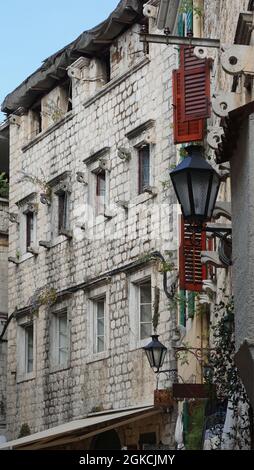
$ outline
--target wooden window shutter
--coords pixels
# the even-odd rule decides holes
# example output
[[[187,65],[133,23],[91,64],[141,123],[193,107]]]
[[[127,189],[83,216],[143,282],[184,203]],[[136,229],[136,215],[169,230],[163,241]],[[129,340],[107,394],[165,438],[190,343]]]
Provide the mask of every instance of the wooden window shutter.
[[[182,73],[180,69],[174,70],[172,75],[173,81],[173,121],[174,139],[174,143],[177,144],[195,141],[203,140],[204,136],[204,120],[202,119],[195,120],[183,122],[182,115],[182,104],[181,83],[181,79]]]
[[[209,117],[211,113],[210,96],[210,61],[207,59],[200,59],[195,56],[193,52],[193,47],[185,46],[180,46],[180,53],[181,87],[181,93],[182,97],[181,104],[181,119],[183,122],[187,121],[191,121],[199,119],[205,119]]]
[[[186,222],[181,217],[181,241],[179,249],[179,277],[180,289],[192,291],[201,291],[203,286],[202,281],[206,279],[207,273],[206,266],[201,264],[201,252],[206,250],[206,232],[197,233],[193,231],[193,227],[190,227],[190,224]]]

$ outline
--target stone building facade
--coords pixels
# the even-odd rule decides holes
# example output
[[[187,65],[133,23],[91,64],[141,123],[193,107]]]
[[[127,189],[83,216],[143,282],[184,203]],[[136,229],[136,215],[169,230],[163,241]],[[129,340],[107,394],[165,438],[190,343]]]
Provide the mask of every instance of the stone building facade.
[[[4,198],[0,198],[0,336],[6,324],[8,312],[8,221],[8,200]],[[6,385],[7,371],[6,367],[7,363],[7,344],[4,342],[0,342],[0,435],[5,435],[6,431]]]
[[[168,349],[166,364],[167,368],[175,368],[172,341],[177,321],[175,307],[169,305],[163,290],[161,266],[149,255],[156,250],[176,260],[177,238],[175,227],[175,198],[168,186],[168,169],[175,160],[175,149],[172,138],[172,93],[170,76],[177,59],[175,48],[154,45],[144,48],[137,33],[143,20],[142,3],[130,0],[120,2],[115,13],[120,22],[111,17],[89,43],[86,33],[68,48],[49,58],[43,71],[36,72],[6,99],[3,108],[10,115],[10,211],[14,216],[9,228],[9,313],[15,315],[8,328],[7,407],[8,438],[17,438],[24,424],[34,433],[98,412],[104,412],[131,407],[143,407],[152,403],[156,379],[141,348],[147,343],[152,332],[152,318],[156,301],[159,308],[158,334]],[[156,441],[172,447],[174,443],[174,413],[170,412],[143,422],[121,433],[121,446],[137,444],[141,432],[156,432]],[[67,55],[64,75],[60,66]],[[169,276],[169,285],[175,276],[174,269]]]
[[[162,410],[153,408],[153,394],[157,380],[141,348],[149,341],[154,325],[158,322],[157,332],[168,349],[164,369],[176,369],[175,348],[186,345],[203,351],[213,345],[212,325],[217,324],[213,306],[233,292],[236,296],[236,347],[240,348],[247,334],[252,335],[251,284],[242,285],[246,270],[251,274],[251,263],[247,263],[246,247],[252,248],[251,227],[242,235],[236,228],[239,220],[244,224],[245,213],[240,209],[244,202],[246,173],[240,171],[236,155],[232,162],[232,180],[224,172],[219,197],[220,202],[231,202],[231,185],[234,212],[233,223],[233,267],[220,264],[207,275],[213,286],[212,293],[204,290],[194,302],[194,312],[185,312],[185,327],[176,328],[182,314],[174,302],[169,303],[163,289],[164,270],[169,266],[168,287],[176,281],[179,240],[179,210],[172,187],[168,183],[168,169],[179,160],[179,149],[173,143],[172,70],[178,67],[178,51],[176,47],[154,44],[145,45],[139,41],[140,27],[148,26],[142,11],[143,1],[128,0],[120,2],[116,10],[105,23],[88,34],[84,33],[74,42],[48,59],[45,64],[7,97],[2,107],[9,116],[10,147],[9,312],[13,317],[8,327],[7,418],[8,439],[16,439],[26,427],[34,434],[54,427],[56,434],[64,431],[64,425],[81,418],[95,419],[96,425],[81,438],[75,435],[73,444],[58,441],[57,448],[100,448],[101,428],[99,424],[116,416],[107,439],[117,439],[119,447],[138,448],[147,445],[175,447],[176,406]],[[204,13],[193,20],[194,35],[221,39],[221,44],[234,43],[240,13],[254,7],[250,1],[194,0],[193,5]],[[218,50],[209,49],[209,55],[213,60],[211,71],[211,97],[222,90],[228,92],[234,84],[233,78],[222,70]],[[178,363],[178,372],[187,383],[204,382],[204,362],[191,355],[187,364]],[[243,136],[242,145],[248,170],[252,171],[250,152],[244,146],[252,140]],[[158,383],[163,389],[172,383],[168,376],[158,375]],[[220,120],[213,112],[207,126],[220,126]],[[149,32],[156,32],[155,19],[149,18]],[[216,164],[216,157],[204,142],[212,164]],[[240,313],[244,294],[247,299],[245,316]],[[161,265],[155,252],[162,254],[168,263]],[[183,400],[177,410],[181,418],[185,404]],[[250,118],[246,135],[251,136],[252,123]],[[205,317],[198,314],[200,307],[205,309]],[[150,0],[152,6],[158,5],[157,0]],[[212,247],[215,252],[218,246],[217,241]]]

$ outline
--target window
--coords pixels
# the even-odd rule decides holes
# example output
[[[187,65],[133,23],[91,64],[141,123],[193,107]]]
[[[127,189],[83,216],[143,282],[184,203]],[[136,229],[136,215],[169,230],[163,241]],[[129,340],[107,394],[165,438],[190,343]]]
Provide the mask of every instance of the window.
[[[101,170],[96,176],[96,215],[103,214],[104,214],[105,210],[106,198],[106,176],[105,171]]]
[[[63,191],[60,191],[58,195],[58,234],[60,234],[62,230],[68,229],[67,228],[68,222],[67,217],[68,219],[68,196],[67,192]]]
[[[139,177],[138,184],[138,192],[139,194],[143,193],[146,187],[150,185],[150,149],[149,144],[138,149],[138,179]]]
[[[28,249],[35,241],[34,219],[34,213],[30,212],[29,211],[26,215],[26,251],[28,251]]]
[[[152,333],[152,306],[151,285],[151,281],[149,280],[144,283],[139,285],[139,311],[140,333],[140,340],[150,337]]]
[[[37,135],[42,132],[42,117],[41,102],[38,102],[32,109],[32,116],[33,120],[32,131],[32,136],[30,137],[34,138]]]
[[[34,331],[33,324],[32,324],[25,327],[25,372],[30,374],[33,370],[33,363],[34,343]]]
[[[94,302],[94,353],[100,353],[104,351],[105,351],[105,299],[101,299]]]
[[[51,366],[59,368],[67,367],[69,358],[69,332],[67,310],[65,309],[59,312],[53,313],[52,317],[51,334]]]
[[[18,319],[17,326],[17,382],[21,381],[30,380],[35,377],[36,365],[36,320],[32,321],[31,320],[30,316],[26,315]]]
[[[154,296],[154,290],[152,287],[154,282],[153,277],[153,270],[149,267],[145,267],[129,275],[129,318],[130,332],[129,343],[131,349],[136,349],[142,347],[147,343],[147,339],[151,336],[153,330],[152,325],[153,310]]]

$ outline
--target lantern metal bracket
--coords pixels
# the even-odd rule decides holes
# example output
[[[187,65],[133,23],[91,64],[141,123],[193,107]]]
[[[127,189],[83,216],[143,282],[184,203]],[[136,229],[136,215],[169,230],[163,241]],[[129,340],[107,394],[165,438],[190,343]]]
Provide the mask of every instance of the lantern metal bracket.
[[[171,45],[180,45],[193,46],[210,47],[220,49],[221,44],[219,39],[203,38],[191,37],[193,36],[186,37],[174,36],[167,34],[148,34],[142,30],[139,36],[140,38],[140,42],[147,43],[153,43]]]
[[[217,226],[208,226],[202,229],[204,231],[210,233],[212,233],[217,237],[221,239],[227,237],[227,236],[232,234],[232,228],[230,227],[223,226],[218,224]]]
[[[182,376],[178,374],[178,373],[177,369],[166,369],[164,370],[159,370],[155,371],[157,377],[156,378],[156,387],[158,390],[159,375],[162,374],[166,374],[169,379],[171,378],[174,383],[177,383],[179,378],[184,384],[184,380]]]
[[[177,359],[181,359],[181,353],[189,353],[193,355],[199,363],[200,364],[202,365],[207,362],[207,357],[210,353],[211,352],[217,350],[214,348],[199,348],[191,347],[182,346],[178,347],[174,347],[175,351],[175,358]],[[205,354],[206,358],[203,358]]]

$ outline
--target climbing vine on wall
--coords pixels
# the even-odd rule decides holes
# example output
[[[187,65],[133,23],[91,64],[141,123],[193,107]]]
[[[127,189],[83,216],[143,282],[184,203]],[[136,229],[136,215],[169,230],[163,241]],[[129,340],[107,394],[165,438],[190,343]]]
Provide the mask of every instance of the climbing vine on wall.
[[[237,369],[235,362],[235,346],[234,323],[234,304],[233,297],[225,296],[225,299],[215,305],[215,312],[216,324],[212,326],[213,338],[213,346],[211,350],[209,362],[212,371],[212,375],[209,380],[216,385],[217,399],[222,402],[228,401],[231,410],[235,421],[239,418],[239,408],[243,405],[248,405],[248,398]],[[237,444],[238,448],[242,448],[249,443],[249,422],[248,415],[241,416],[241,425],[240,434]],[[233,425],[232,432],[228,432],[228,437],[234,439],[239,432],[239,428]]]

